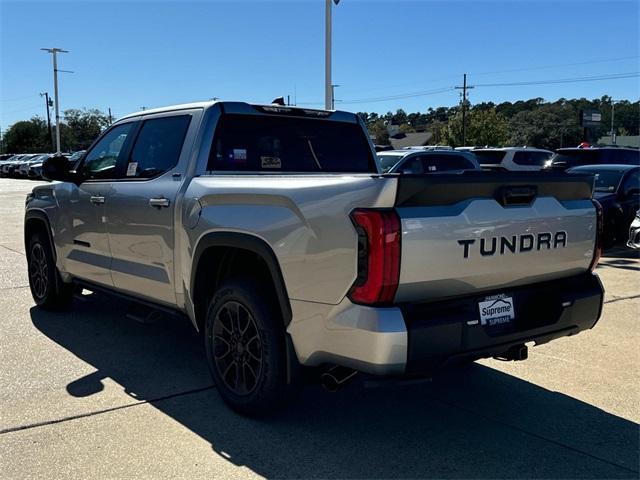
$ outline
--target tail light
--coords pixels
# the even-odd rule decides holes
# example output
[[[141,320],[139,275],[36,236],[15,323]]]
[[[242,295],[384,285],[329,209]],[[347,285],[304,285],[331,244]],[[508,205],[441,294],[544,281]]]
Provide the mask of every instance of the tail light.
[[[395,210],[356,209],[350,215],[358,233],[358,276],[349,293],[349,297],[353,302],[368,305],[381,304],[393,302],[399,282],[401,241],[400,221]]]
[[[594,271],[598,263],[602,253],[603,247],[603,210],[601,205],[596,199],[592,200],[596,210],[596,235],[593,258],[589,267],[590,271]]]

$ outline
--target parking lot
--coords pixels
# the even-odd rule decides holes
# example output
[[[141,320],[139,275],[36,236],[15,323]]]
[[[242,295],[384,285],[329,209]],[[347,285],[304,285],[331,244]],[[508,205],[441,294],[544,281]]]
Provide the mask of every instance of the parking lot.
[[[392,386],[356,381],[333,395],[316,386],[308,387],[282,414],[264,420],[247,419],[230,412],[216,394],[207,371],[200,340],[188,323],[167,317],[153,324],[140,324],[126,317],[126,304],[104,296],[90,295],[76,300],[73,311],[52,314],[34,307],[29,291],[22,233],[24,197],[38,181],[0,179],[0,318],[0,469],[3,478],[167,478],[244,478],[254,476],[289,478],[404,478],[411,477],[486,478],[490,477],[639,478],[640,362],[638,323],[640,316],[639,256],[621,246],[607,252],[598,269],[607,292],[603,316],[594,330],[532,349],[527,362],[509,363],[487,360],[439,375],[429,382]]]

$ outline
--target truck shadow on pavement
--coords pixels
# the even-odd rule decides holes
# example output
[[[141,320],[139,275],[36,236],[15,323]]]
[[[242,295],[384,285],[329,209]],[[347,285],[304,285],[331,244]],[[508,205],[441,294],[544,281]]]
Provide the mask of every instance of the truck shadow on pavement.
[[[95,295],[87,301],[75,301],[74,309],[65,313],[50,313],[35,307],[31,309],[32,321],[39,331],[96,369],[96,372],[67,384],[67,392],[74,397],[91,397],[103,389],[102,379],[112,378],[134,399],[146,401],[211,444],[214,454],[269,478],[405,478],[409,477],[484,478],[493,477],[638,478],[638,425],[568,396],[542,388],[480,364],[442,373],[431,382],[400,387],[367,388],[358,380],[333,395],[316,386],[309,386],[281,414],[261,420],[244,418],[228,410],[211,385],[200,338],[187,322],[169,318],[147,326],[125,318],[126,305],[118,300]],[[175,445],[175,455],[180,456],[180,445]]]

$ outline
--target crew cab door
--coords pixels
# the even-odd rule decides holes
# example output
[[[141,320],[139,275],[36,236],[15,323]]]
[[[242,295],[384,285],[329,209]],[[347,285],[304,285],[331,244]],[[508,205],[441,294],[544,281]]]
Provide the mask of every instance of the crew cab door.
[[[183,183],[190,148],[183,147],[194,114],[187,112],[172,112],[144,117],[129,154],[122,166],[123,177],[112,183],[108,196],[105,200],[105,209],[108,220],[107,231],[112,254],[111,273],[115,288],[133,295],[172,305],[176,303],[174,279],[175,222],[176,204],[178,193]]]
[[[65,262],[67,271],[76,277],[106,286],[113,286],[110,270],[111,264],[111,254],[106,226],[105,201],[110,193],[112,180],[117,176],[117,161],[126,154],[136,124],[132,122],[118,125],[107,131],[89,151],[78,168],[78,174],[81,181],[78,185],[72,184],[69,195],[59,200],[60,206],[69,217],[69,224],[71,244],[67,248]]]

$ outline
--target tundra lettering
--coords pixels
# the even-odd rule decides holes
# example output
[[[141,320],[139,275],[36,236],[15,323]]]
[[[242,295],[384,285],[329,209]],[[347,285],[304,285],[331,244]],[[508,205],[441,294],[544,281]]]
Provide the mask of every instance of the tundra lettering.
[[[513,235],[510,237],[492,237],[488,238],[484,237],[480,238],[479,246],[480,256],[491,256],[495,255],[498,249],[497,245],[500,244],[499,251],[500,255],[504,255],[507,250],[512,253],[520,253],[533,251],[534,247],[538,251],[544,248],[549,249],[555,249],[567,246],[567,231],[559,231],[554,234],[547,232],[542,232],[535,235],[529,234]],[[457,241],[459,245],[463,246],[463,258],[469,258],[471,245],[475,244],[475,239],[465,239]]]

